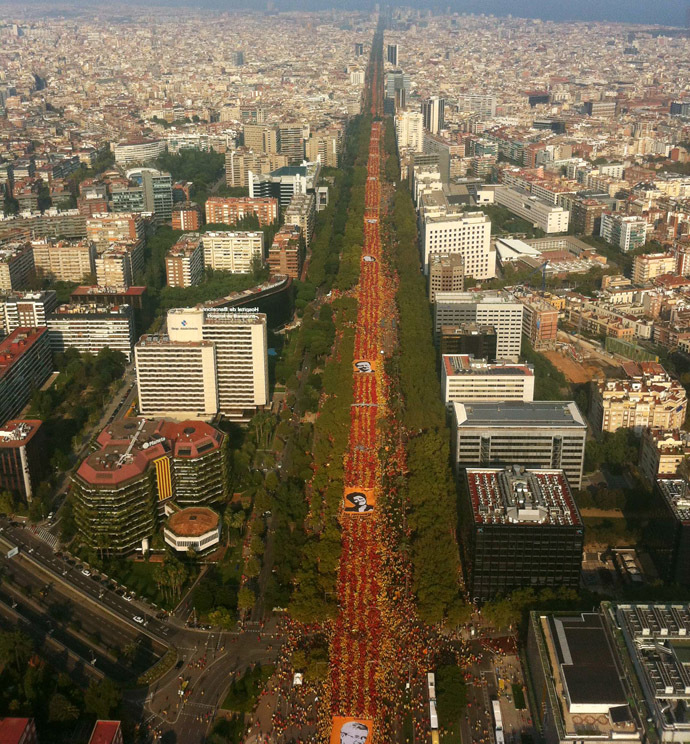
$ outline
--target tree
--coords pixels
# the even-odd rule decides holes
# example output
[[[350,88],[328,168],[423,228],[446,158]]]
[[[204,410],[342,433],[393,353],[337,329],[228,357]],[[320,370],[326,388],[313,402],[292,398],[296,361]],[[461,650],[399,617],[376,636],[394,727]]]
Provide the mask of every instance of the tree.
[[[439,666],[435,673],[438,713],[441,724],[444,728],[450,728],[458,721],[467,703],[466,685],[463,672],[458,666]]]
[[[238,609],[245,611],[251,610],[254,606],[256,598],[254,593],[247,585],[240,588],[238,595]]]
[[[121,692],[114,682],[107,678],[97,682],[92,682],[84,694],[84,703],[87,711],[94,714],[100,719],[110,719],[120,704],[122,699]]]
[[[56,723],[72,721],[79,719],[79,708],[64,695],[56,692],[50,698],[48,706],[48,718],[49,722]]]

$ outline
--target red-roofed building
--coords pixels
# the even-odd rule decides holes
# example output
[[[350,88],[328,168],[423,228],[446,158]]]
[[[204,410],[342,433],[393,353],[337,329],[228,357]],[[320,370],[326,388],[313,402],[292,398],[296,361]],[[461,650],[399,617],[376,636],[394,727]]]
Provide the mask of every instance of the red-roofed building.
[[[52,370],[52,356],[47,328],[43,327],[32,328],[20,327],[15,330],[0,343],[0,425],[9,419],[19,414],[29,401],[34,389],[40,388],[50,375]]]
[[[37,744],[38,741],[34,719],[30,718],[0,718],[0,744]]]
[[[112,721],[98,720],[95,725],[88,744],[123,744],[123,739],[121,726],[119,721]]]
[[[32,500],[33,493],[45,468],[45,459],[42,455],[44,439],[40,420],[24,419],[8,421],[0,427],[0,491],[6,490],[28,502]]]

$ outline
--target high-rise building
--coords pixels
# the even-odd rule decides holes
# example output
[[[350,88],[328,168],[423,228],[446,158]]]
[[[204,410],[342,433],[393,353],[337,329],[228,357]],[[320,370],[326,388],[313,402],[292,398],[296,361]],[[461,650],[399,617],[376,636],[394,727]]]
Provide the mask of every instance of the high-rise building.
[[[82,282],[95,272],[96,245],[88,239],[78,241],[48,240],[31,241],[35,266],[49,276],[59,281],[72,282]]]
[[[0,342],[0,422],[4,422],[13,417],[18,415],[29,401],[35,389],[39,389],[52,373],[52,359],[47,328],[43,327],[33,328],[19,327]]]
[[[72,479],[75,519],[81,537],[88,546],[117,554],[125,554],[140,548],[146,552],[157,526],[159,516],[165,513],[165,505],[173,501],[184,505],[205,504],[223,500],[227,494],[226,435],[206,423],[195,421],[173,422],[125,418],[114,421],[101,432],[96,441],[97,448],[83,460]]]
[[[441,326],[439,341],[439,350],[441,355],[451,354],[455,355],[462,354],[470,354],[477,358],[496,360],[497,336],[495,328],[489,325],[480,325],[470,322],[457,325]]]
[[[57,306],[58,302],[56,292],[51,289],[37,292],[14,293],[0,296],[0,330],[4,330],[4,333],[8,335],[18,327],[32,327],[45,326],[47,314]]]
[[[659,427],[644,429],[642,433],[639,462],[638,466],[641,473],[649,485],[653,485],[658,477],[675,477],[680,465],[690,454],[690,433],[678,429],[670,430]]]
[[[250,215],[257,217],[261,227],[271,224],[277,220],[279,212],[278,202],[276,198],[248,197],[209,197],[205,203],[206,220],[207,224],[219,224],[234,225],[239,221]]]
[[[478,113],[482,119],[489,119],[495,117],[496,111],[496,96],[491,94],[471,93],[469,94],[461,94],[458,98],[458,107],[460,111],[465,112]]]
[[[437,292],[455,292],[464,290],[464,263],[462,255],[458,253],[445,254],[440,253],[436,254],[431,254],[429,266],[429,299],[433,304]]]
[[[392,114],[399,109],[404,109],[407,105],[410,95],[411,89],[410,75],[400,70],[396,70],[385,73],[385,98],[390,101],[393,108]]]
[[[497,403],[452,403],[454,419],[453,436],[453,456],[457,469],[476,467],[504,467],[517,463],[532,468],[563,469],[572,488],[581,488],[587,425],[575,403],[570,401],[543,401],[521,402],[509,401]]]
[[[302,163],[305,156],[305,132],[302,125],[294,124],[286,124],[279,127],[279,131],[280,153],[288,158],[288,165],[298,165]]]
[[[194,202],[186,201],[174,205],[172,213],[172,230],[190,231],[194,232],[199,230],[202,224],[200,207]]]
[[[398,65],[398,52],[399,48],[397,44],[387,44],[387,62],[395,67],[399,66]]]
[[[354,42],[354,51],[355,57],[358,57],[363,55],[364,51],[364,47],[363,43],[356,42],[355,44]]]
[[[658,276],[666,274],[676,274],[677,258],[673,252],[666,253],[661,253],[645,254],[634,257],[632,279],[635,284],[639,285],[643,285],[648,283]]]
[[[201,235],[197,233],[187,233],[179,238],[166,255],[165,260],[167,286],[184,288],[200,284],[204,277],[204,249]]]
[[[0,246],[0,291],[9,291],[21,289],[25,289],[30,276],[34,270],[34,258],[31,245],[27,243],[20,244],[16,243]]]
[[[690,586],[690,489],[687,479],[677,476],[657,478],[652,504],[649,511],[651,515],[646,530],[643,534],[645,544],[649,551],[661,579],[668,584],[678,584],[685,587]]]
[[[595,199],[581,198],[575,198],[572,203],[571,214],[570,220],[572,225],[573,230],[576,234],[587,235],[600,235],[601,216],[607,207],[606,203]]]
[[[534,349],[540,350],[554,347],[557,339],[558,323],[558,310],[547,301],[535,295],[519,298],[523,305],[523,333],[529,340]]]
[[[226,184],[231,187],[246,187],[250,184],[249,173],[262,175],[284,167],[288,165],[287,156],[273,153],[266,154],[252,151],[247,148],[226,151],[225,160]]]
[[[242,67],[245,63],[244,51],[236,51],[231,54],[232,63],[236,67]]]
[[[264,248],[263,244],[264,232],[238,231],[229,232],[221,231],[217,232],[213,231],[204,233],[203,238],[204,264],[206,268],[228,271],[234,273],[251,273],[254,263],[263,261]]]
[[[171,174],[151,168],[141,168],[127,172],[127,178],[140,185],[143,191],[144,211],[154,213],[159,220],[166,222],[172,219],[172,181]]]
[[[597,432],[614,432],[621,428],[631,428],[640,433],[645,427],[661,428],[669,430],[682,428],[687,410],[687,397],[685,389],[679,381],[672,378],[661,365],[655,362],[628,362],[622,365],[627,377],[623,379],[608,379],[595,381],[593,388],[591,406],[591,420]]]
[[[470,596],[476,601],[483,602],[520,588],[565,587],[577,591],[579,587],[584,535],[584,527],[564,471],[559,468],[533,469],[516,465],[503,468],[466,468],[466,493],[461,501],[461,509],[466,516],[464,520]]]
[[[94,260],[97,286],[108,287],[115,287],[125,289],[132,285],[135,276],[142,272],[144,267],[144,247],[142,242],[136,243],[121,242],[123,243],[113,243]]]
[[[624,253],[644,245],[647,237],[647,223],[643,218],[635,216],[627,216],[603,212],[601,216],[600,231],[599,235],[607,242],[617,247]]]
[[[314,195],[309,193],[297,193],[292,198],[288,206],[285,211],[283,220],[285,225],[295,225],[300,228],[307,250],[310,247],[313,235],[316,215],[316,200]]]
[[[435,254],[447,255],[458,254],[462,257],[465,275],[480,280],[493,278],[496,274],[496,252],[491,243],[491,220],[484,212],[468,212],[443,209],[434,214],[422,211],[420,237],[421,250],[425,275],[429,273],[431,256]],[[438,192],[433,192],[423,197],[424,204]]]
[[[395,122],[398,150],[401,152],[408,150],[421,153],[424,149],[424,120],[422,112],[417,112],[402,110],[397,113],[395,117]]]
[[[30,419],[14,419],[0,425],[0,491],[8,491],[25,502],[31,502],[34,492],[46,470],[45,445],[41,421]]]
[[[115,242],[136,242],[143,241],[145,237],[145,224],[141,214],[121,212],[122,213],[105,213],[94,215],[86,220],[86,231],[88,240],[96,244],[98,249],[102,249]]]
[[[455,401],[465,403],[507,401],[532,401],[534,396],[534,368],[528,364],[490,363],[485,359],[477,359],[471,355],[443,355],[441,362],[441,378],[443,399],[446,405]]]
[[[314,193],[321,168],[319,163],[305,163],[299,166],[290,166],[281,168],[264,175],[250,174],[249,185],[249,197],[273,197],[278,199],[280,208],[286,208],[296,193]]]
[[[246,123],[243,128],[244,146],[255,152],[270,154],[277,154],[280,150],[281,141],[280,136],[280,131],[277,126],[271,126],[263,124],[254,124]]]
[[[81,352],[96,354],[104,348],[121,352],[130,362],[135,339],[132,308],[128,305],[123,305],[107,308],[99,305],[63,304],[49,314],[46,321],[52,353],[62,353],[68,348],[75,348]]]
[[[569,212],[561,206],[557,206],[527,192],[522,189],[503,186],[496,186],[494,190],[495,203],[505,207],[514,214],[534,225],[548,234],[553,233],[567,232],[569,223]]]
[[[305,156],[307,161],[314,162],[319,161],[323,167],[328,167],[337,168],[339,164],[342,136],[342,131],[338,129],[334,131],[330,130],[316,132],[312,132],[309,138],[305,143]]]
[[[422,102],[421,106],[421,110],[424,120],[424,128],[433,134],[438,134],[445,126],[444,114],[445,108],[445,99],[434,96]]]
[[[465,323],[472,323],[482,326],[493,326],[497,337],[496,359],[517,362],[520,354],[522,333],[523,305],[507,292],[499,290],[493,291],[440,292],[436,293],[434,309],[434,327],[436,342],[440,340],[440,334],[442,326],[458,326]]]
[[[302,257],[301,242],[301,230],[297,225],[286,224],[276,234],[269,250],[267,262],[272,274],[280,274],[289,276],[295,279],[299,279],[301,274]]]

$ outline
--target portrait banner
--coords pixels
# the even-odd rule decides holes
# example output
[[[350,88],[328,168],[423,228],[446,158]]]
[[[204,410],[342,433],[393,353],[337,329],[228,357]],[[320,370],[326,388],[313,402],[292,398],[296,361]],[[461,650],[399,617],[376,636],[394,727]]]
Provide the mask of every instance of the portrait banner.
[[[343,507],[345,512],[349,514],[368,514],[374,511],[376,499],[374,489],[352,487],[345,489]]]
[[[353,363],[353,372],[361,374],[370,374],[375,372],[376,368],[376,360],[360,359],[356,359]]]
[[[373,740],[373,721],[369,719],[365,719],[353,717],[334,717],[330,741],[330,744],[370,744]]]

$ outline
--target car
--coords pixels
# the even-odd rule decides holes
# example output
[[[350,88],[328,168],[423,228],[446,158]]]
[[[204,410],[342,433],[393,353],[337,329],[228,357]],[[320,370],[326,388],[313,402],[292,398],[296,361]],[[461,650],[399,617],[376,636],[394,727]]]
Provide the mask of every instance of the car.
[[[47,518],[48,521],[52,521],[54,517],[54,512],[51,511],[48,515]]]
[[[138,615],[133,617],[133,620],[139,624],[144,624],[144,620],[140,615],[139,617]]]
[[[122,595],[124,600],[128,602],[131,602],[133,598],[131,594],[128,594],[126,593]]]
[[[33,554],[35,552],[35,548],[33,546],[29,548],[28,553]]]
[[[88,577],[92,576],[91,575],[91,571],[85,568],[80,572],[85,576]]]
[[[62,575],[62,576],[66,576],[68,573],[68,569],[65,569],[61,571]]]

